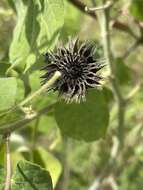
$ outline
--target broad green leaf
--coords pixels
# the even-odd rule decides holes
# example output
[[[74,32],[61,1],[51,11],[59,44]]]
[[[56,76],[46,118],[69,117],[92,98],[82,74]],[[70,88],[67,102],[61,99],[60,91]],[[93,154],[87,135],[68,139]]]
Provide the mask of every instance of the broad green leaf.
[[[143,21],[143,1],[141,0],[132,0],[129,8],[132,15],[137,19]]]
[[[38,189],[45,190],[53,190],[51,178],[48,171],[35,164],[31,163],[27,161],[20,161],[17,165],[16,171],[13,176],[12,179],[12,190],[40,190]]]
[[[105,99],[105,101],[109,103],[113,101],[114,99],[113,94],[111,90],[112,89],[107,88],[109,87],[105,87],[103,88],[103,92]]]
[[[45,52],[48,48],[52,47],[56,41],[59,34],[59,32],[63,24],[64,16],[64,11],[63,0],[46,0],[42,1],[38,0],[15,0],[17,1],[12,0],[15,5],[16,10],[17,14],[17,22],[14,30],[12,43],[11,43],[9,55],[10,59],[10,62],[16,66],[20,64],[22,64],[22,68],[26,71],[36,62],[37,57],[41,53]]]
[[[71,103],[73,104],[65,104],[64,101],[59,102],[55,107],[55,117],[56,119],[62,134],[79,140],[92,141],[97,140],[102,137],[104,137],[108,125],[109,117],[108,106],[102,93],[102,91],[92,90],[90,90],[87,95],[87,99],[86,102],[82,102],[79,104]]]
[[[44,2],[40,1],[41,3],[41,11],[37,19],[40,24],[40,32],[37,41],[38,47],[40,48],[40,52],[45,52],[49,47],[53,47],[57,40],[59,35],[59,33],[64,23],[64,5],[63,0],[44,0]]]
[[[61,40],[66,42],[68,40],[69,36],[74,37],[77,35],[81,28],[81,19],[82,13],[73,5],[69,2],[67,1],[65,1],[65,8],[64,23],[64,27],[63,25],[60,37],[63,39]]]
[[[8,110],[4,111],[1,113],[0,114],[0,130],[2,126],[3,129],[3,127],[7,127],[7,125],[15,122],[24,118],[25,116],[25,114],[19,109],[18,109],[14,111],[12,110]]]
[[[53,184],[54,188],[60,176],[62,171],[62,167],[61,164],[58,159],[48,152],[42,148],[40,147],[38,147],[34,152],[33,156],[34,162],[38,164],[39,165],[43,166],[48,170],[50,174],[52,179]]]
[[[2,111],[10,108],[14,105],[16,97],[17,84],[16,79],[11,77],[12,78],[0,78],[0,111]]]

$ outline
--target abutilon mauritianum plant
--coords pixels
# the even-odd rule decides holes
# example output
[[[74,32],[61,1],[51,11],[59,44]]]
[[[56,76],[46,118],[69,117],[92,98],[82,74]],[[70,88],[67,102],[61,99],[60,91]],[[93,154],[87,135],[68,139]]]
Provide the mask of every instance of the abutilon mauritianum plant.
[[[88,42],[80,43],[79,40],[74,40],[69,42],[68,47],[58,47],[55,51],[46,53],[45,56],[46,64],[47,65],[42,68],[46,72],[40,77],[44,80],[42,80],[42,84],[44,84],[53,76],[56,71],[58,71],[61,73],[61,77],[54,83],[50,89],[52,89],[59,92],[59,96],[63,97],[67,103],[74,102],[86,101],[85,100],[86,93],[89,88],[96,88],[101,85],[101,80],[103,80],[103,77],[96,73],[105,66],[105,60],[99,57],[98,53],[97,52],[97,48],[94,43]]]

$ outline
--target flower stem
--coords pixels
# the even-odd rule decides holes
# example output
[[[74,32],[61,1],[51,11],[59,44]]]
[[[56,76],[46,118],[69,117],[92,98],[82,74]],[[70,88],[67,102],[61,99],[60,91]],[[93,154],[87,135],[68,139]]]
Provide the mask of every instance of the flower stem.
[[[30,101],[38,96],[42,93],[46,91],[50,86],[52,86],[61,75],[62,74],[58,71],[56,71],[52,78],[39,89],[32,94],[19,104],[17,105],[20,107],[24,106],[26,104]]]

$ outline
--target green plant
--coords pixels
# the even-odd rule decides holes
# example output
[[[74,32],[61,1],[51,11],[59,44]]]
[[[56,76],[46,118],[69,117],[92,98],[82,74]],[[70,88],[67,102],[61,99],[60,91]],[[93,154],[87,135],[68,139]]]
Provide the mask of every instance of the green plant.
[[[120,0],[116,1],[103,1],[55,0],[0,0],[0,46],[0,143],[0,189],[9,190],[29,190],[35,189],[76,190],[119,189],[124,190],[133,189],[142,190],[143,180],[143,174],[142,163],[143,159],[142,142],[142,107],[143,103],[142,88],[142,64],[143,26],[142,22],[143,18],[142,10],[143,4],[141,0],[133,0],[129,2]],[[56,58],[62,54],[62,58],[59,67],[63,62],[67,64],[63,57],[70,59],[66,49],[60,49],[60,53],[52,53],[61,42],[66,46],[69,36],[75,38],[79,38],[81,42],[88,40],[103,47],[99,51],[99,58],[105,59],[106,66],[101,72],[105,81],[100,90],[94,89],[89,90],[85,93],[84,88],[88,87],[84,84],[78,83],[78,88],[83,90],[76,91],[77,87],[71,82],[68,89],[73,89],[71,94],[59,85],[64,85],[68,78],[60,80],[63,75],[63,71],[54,69],[51,75],[49,75],[50,69],[44,76],[41,68],[45,66],[44,55],[47,51],[51,57],[48,61],[53,63],[57,62]],[[58,97],[57,92],[46,91],[51,87],[60,92],[67,99],[68,103]],[[85,55],[82,60],[77,60],[80,66],[81,61],[88,62]],[[40,76],[43,75],[46,80],[42,86]],[[83,51],[88,50],[90,46],[84,46]],[[97,86],[100,78],[97,74],[98,81],[94,81]],[[90,62],[96,52],[92,52]],[[97,70],[104,66],[100,64]],[[83,70],[87,72],[92,68],[88,67],[88,70]],[[70,72],[67,66],[65,71]],[[89,74],[95,74],[95,71]],[[81,101],[85,99],[86,93],[86,101]]]

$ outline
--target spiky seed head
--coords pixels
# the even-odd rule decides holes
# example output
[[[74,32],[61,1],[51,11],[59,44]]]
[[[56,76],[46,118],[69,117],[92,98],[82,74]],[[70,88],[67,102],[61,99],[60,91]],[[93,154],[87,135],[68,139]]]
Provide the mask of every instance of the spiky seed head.
[[[68,103],[75,101],[76,102],[84,101],[85,99],[86,93],[89,88],[96,88],[101,85],[101,81],[103,78],[98,74],[97,73],[99,70],[105,66],[105,60],[100,58],[98,54],[97,53],[95,45],[93,43],[85,42],[81,44],[80,44],[78,40],[74,40],[76,41],[70,41],[68,47],[61,47],[57,48],[57,50],[53,52],[49,52],[45,54],[46,66],[43,67],[43,71],[44,69],[46,73],[41,76],[42,80],[42,84],[46,83],[54,74],[57,71],[61,72],[61,76],[54,84],[49,90],[53,89],[54,91],[58,91],[60,96],[64,98]]]

